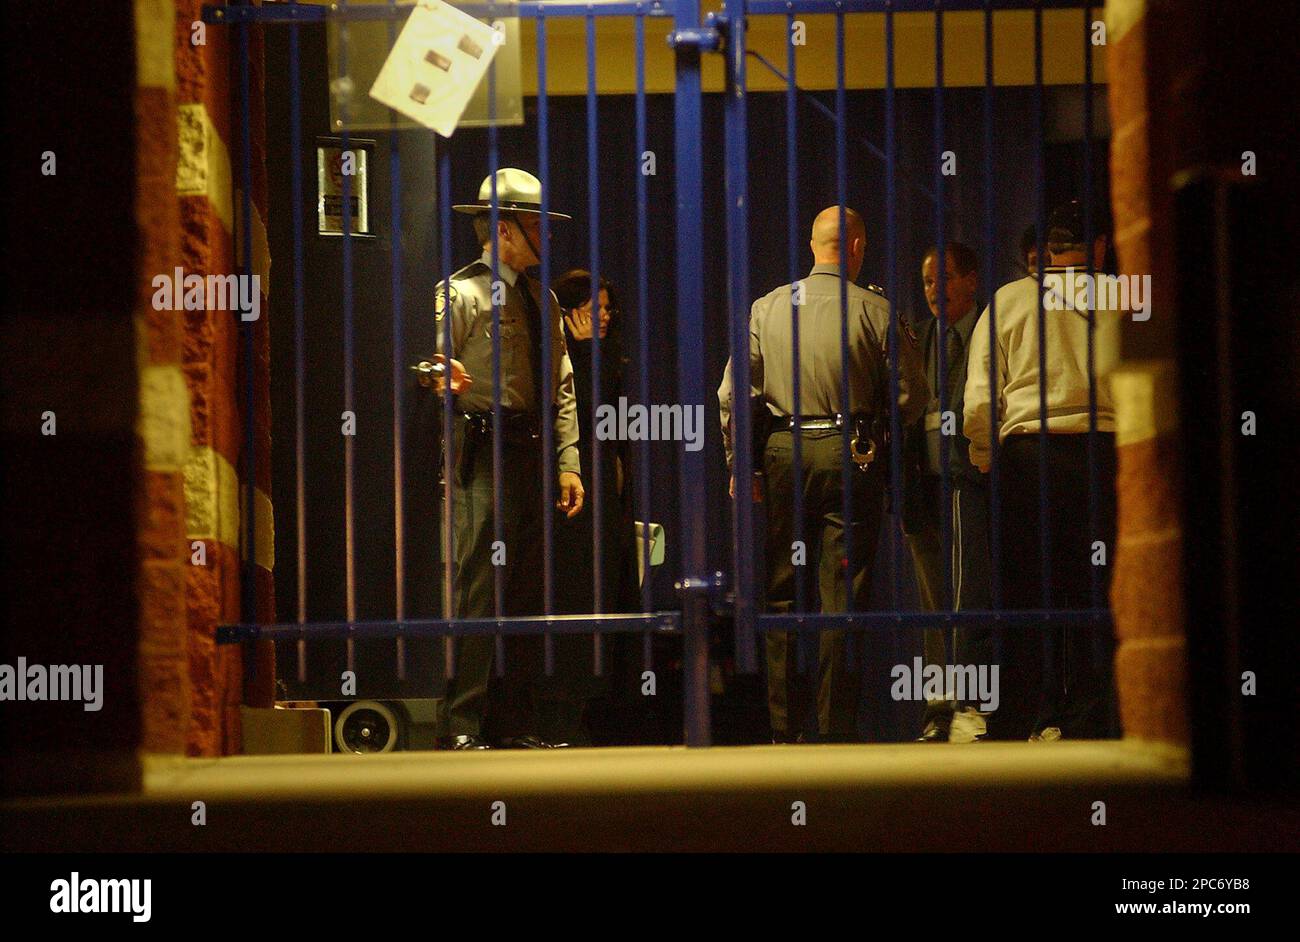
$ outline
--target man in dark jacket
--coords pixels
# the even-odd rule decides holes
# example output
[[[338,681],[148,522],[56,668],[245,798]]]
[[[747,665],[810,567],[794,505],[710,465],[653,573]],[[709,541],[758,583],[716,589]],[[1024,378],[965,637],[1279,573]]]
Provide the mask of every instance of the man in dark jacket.
[[[904,528],[913,560],[922,606],[932,611],[988,608],[989,601],[988,537],[989,530],[987,478],[968,459],[969,440],[963,435],[963,399],[971,337],[977,321],[977,261],[974,252],[964,244],[951,242],[945,245],[946,262],[940,292],[939,249],[933,246],[923,258],[922,276],[926,299],[931,315],[918,332],[918,344],[933,395],[921,420],[908,429],[905,468]],[[944,699],[928,701],[919,742],[947,741],[956,705],[951,690]],[[937,627],[925,629],[924,655],[926,664],[943,666],[946,662],[944,631]],[[976,737],[983,734],[978,716],[973,716]],[[945,516],[951,539],[943,541]],[[959,637],[948,650],[956,658]],[[981,628],[969,628],[963,632],[987,632]]]

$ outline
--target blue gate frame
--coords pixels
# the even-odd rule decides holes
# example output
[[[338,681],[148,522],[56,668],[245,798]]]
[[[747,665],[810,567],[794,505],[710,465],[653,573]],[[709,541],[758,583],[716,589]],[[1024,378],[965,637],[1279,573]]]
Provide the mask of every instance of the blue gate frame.
[[[894,13],[935,12],[935,171],[932,196],[940,255],[944,246],[944,181],[937,156],[943,152],[943,12],[983,11],[985,44],[984,123],[984,283],[992,289],[994,276],[993,125],[992,119],[994,11],[1025,8],[1034,12],[1036,207],[1039,258],[1046,258],[1043,162],[1043,9],[1076,8],[1084,16],[1085,102],[1084,175],[1091,179],[1092,48],[1087,35],[1094,5],[1070,0],[725,0],[723,10],[701,19],[699,0],[583,3],[534,1],[508,4],[455,3],[460,10],[484,18],[505,15],[533,18],[537,29],[539,174],[543,185],[543,211],[549,208],[546,24],[549,19],[583,17],[586,24],[590,241],[593,296],[599,285],[595,22],[598,17],[634,17],[636,53],[636,156],[646,150],[645,21],[672,18],[666,40],[675,51],[675,162],[679,402],[705,403],[702,198],[703,194],[701,56],[710,51],[726,58],[725,145],[730,346],[736,390],[748,388],[749,269],[746,91],[749,57],[786,80],[790,282],[799,280],[795,156],[797,87],[792,25],[799,15],[827,14],[836,17],[835,110],[813,100],[834,121],[838,203],[846,204],[847,138],[844,25],[847,14],[883,14],[885,33],[885,148],[866,145],[885,164],[887,298],[898,298]],[[406,370],[400,322],[400,250],[393,249],[394,394],[397,618],[358,622],[355,609],[352,441],[345,441],[345,510],[348,612],[345,621],[309,622],[306,617],[303,407],[303,239],[299,212],[293,219],[298,543],[298,621],[287,624],[257,624],[253,553],[244,561],[241,622],[217,629],[220,644],[265,639],[298,641],[298,675],[304,680],[307,641],[345,638],[351,668],[356,639],[394,639],[397,676],[405,677],[405,638],[443,637],[448,674],[455,673],[452,639],[459,634],[495,634],[500,671],[503,634],[543,634],[547,673],[553,668],[553,633],[592,633],[594,671],[602,671],[602,632],[643,632],[645,664],[650,667],[652,632],[680,632],[684,639],[685,743],[696,747],[710,744],[708,624],[722,607],[734,618],[737,668],[756,671],[757,636],[768,631],[862,630],[977,623],[1019,630],[1056,626],[1111,624],[1095,571],[1091,609],[1052,609],[1050,577],[1043,578],[1043,609],[1002,611],[999,605],[998,461],[997,410],[992,411],[992,611],[905,612],[897,610],[901,594],[901,541],[895,531],[892,546],[894,611],[807,613],[801,587],[797,613],[760,614],[754,560],[755,513],[743,486],[733,514],[734,573],[731,584],[709,565],[704,517],[693,511],[707,500],[704,452],[679,451],[682,612],[652,612],[648,580],[642,584],[642,614],[600,614],[601,533],[595,527],[596,615],[459,619],[452,617],[451,475],[445,475],[443,613],[441,619],[407,619],[403,610],[401,378]],[[334,18],[340,25],[339,61],[346,72],[348,22],[388,20],[391,36],[414,4],[356,5],[337,4],[207,5],[204,21],[232,26],[239,60],[240,173],[243,197],[241,270],[251,272],[249,28],[282,25],[290,30],[291,149],[301,153],[298,27]],[[638,344],[641,365],[649,362],[646,180],[637,174]],[[785,15],[788,24],[786,73],[746,47],[746,18]],[[346,221],[343,227],[344,408],[353,405],[352,234]],[[240,324],[246,370],[245,507],[254,507],[252,327]],[[438,171],[443,280],[451,275],[450,152],[441,148]],[[494,342],[494,456],[496,523],[501,527],[500,340]],[[1098,492],[1093,455],[1097,414],[1094,378],[1090,392],[1090,524],[1097,533]],[[552,518],[545,514],[543,590],[547,612],[553,607]],[[554,502],[554,458],[551,426],[544,422],[544,501]],[[891,425],[894,441],[900,440],[897,353],[890,356]],[[638,507],[649,520],[649,452],[640,449]],[[752,422],[747,395],[734,403],[735,439],[748,441]],[[549,221],[543,213],[541,281],[550,285]],[[754,473],[749,449],[735,450],[735,475],[744,482]],[[938,332],[941,410],[946,410],[946,352],[943,331]],[[400,194],[400,158],[393,129],[390,163],[393,193]],[[1039,519],[1047,523],[1046,457],[1040,464]],[[489,174],[498,170],[497,129],[489,121]],[[244,546],[256,546],[255,517],[250,512],[241,523]],[[302,207],[301,168],[295,159],[291,183],[295,208]],[[594,400],[599,400],[600,339],[593,335]],[[890,482],[901,493],[901,456],[891,448]],[[444,392],[444,441],[451,442],[452,395]],[[1090,187],[1085,189],[1085,230],[1091,243],[1093,219]],[[892,303],[888,343],[897,351],[898,311]],[[847,379],[848,319],[841,330],[842,375]],[[799,482],[794,485],[796,539],[802,539]],[[845,476],[852,474],[847,427],[841,444]],[[639,374],[641,402],[650,401],[647,369]],[[1040,393],[1041,438],[1047,439],[1045,390]],[[495,69],[489,71],[489,119],[495,104]],[[941,513],[943,544],[951,546],[951,521]],[[852,519],[851,488],[843,487],[845,519]],[[544,343],[542,376],[550,378],[550,346]],[[800,468],[800,434],[794,434],[794,473]],[[942,491],[946,503],[950,485],[945,452]],[[343,206],[348,213],[350,178],[343,176]],[[798,308],[792,294],[791,315],[797,345]],[[495,602],[501,611],[502,579],[498,566]],[[991,297],[990,338],[995,336],[996,310]],[[444,319],[444,344],[450,349],[450,319]],[[494,181],[491,214],[494,234],[497,205]],[[495,234],[492,248],[493,277],[498,277]],[[1087,352],[1091,372],[1094,352],[1091,328]],[[1042,526],[1044,559],[1049,560],[1046,525]],[[599,516],[599,489],[593,485],[594,511]],[[794,394],[796,416],[800,397],[796,371]],[[841,282],[841,306],[847,305],[847,286]],[[941,264],[939,298],[945,297]],[[1040,294],[1039,332],[1044,316]]]

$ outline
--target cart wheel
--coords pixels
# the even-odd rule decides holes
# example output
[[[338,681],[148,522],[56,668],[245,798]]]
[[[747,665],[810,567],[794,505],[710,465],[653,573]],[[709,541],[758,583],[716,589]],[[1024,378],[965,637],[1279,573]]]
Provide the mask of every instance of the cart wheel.
[[[367,754],[393,751],[398,744],[401,722],[391,707],[379,701],[358,701],[350,704],[339,714],[334,724],[334,738],[336,748],[340,753]]]

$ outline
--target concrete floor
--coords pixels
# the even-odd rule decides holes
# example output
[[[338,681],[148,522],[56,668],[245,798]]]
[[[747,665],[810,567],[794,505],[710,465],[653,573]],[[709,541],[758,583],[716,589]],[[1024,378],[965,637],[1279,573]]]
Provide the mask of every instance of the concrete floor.
[[[664,747],[588,750],[235,757],[219,759],[148,758],[143,795],[8,802],[3,850],[112,851],[191,850],[344,851],[649,850],[1094,851],[1296,850],[1300,817],[1294,804],[1243,802],[1194,795],[1187,787],[1187,757],[1182,751],[1127,742],[1061,742],[1053,743],[910,744],[722,747],[703,750]],[[192,824],[196,800],[205,804],[206,825]],[[1105,803],[1105,825],[1093,824],[1098,801]],[[802,802],[807,823],[793,824],[796,802]]]

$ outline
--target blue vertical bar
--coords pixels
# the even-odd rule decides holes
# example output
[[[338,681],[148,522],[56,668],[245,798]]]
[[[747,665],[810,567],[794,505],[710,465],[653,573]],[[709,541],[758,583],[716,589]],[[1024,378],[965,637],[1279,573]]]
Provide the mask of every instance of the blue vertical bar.
[[[794,12],[787,13],[786,48],[787,52],[786,120],[787,200],[787,243],[791,305],[793,430],[792,435],[792,494],[793,536],[795,541],[805,546],[802,444],[801,364],[799,306],[796,302],[795,285],[799,280],[798,182],[796,49],[793,42]],[[807,612],[806,579],[797,577],[795,588],[796,609],[800,612]],[[796,642],[796,671],[802,673],[802,647]],[[784,510],[768,506],[768,513],[773,514]]]
[[[836,130],[835,141],[836,187],[839,221],[840,317],[840,412],[844,419],[841,431],[841,468],[842,508],[844,531],[844,573],[847,610],[852,611],[857,609],[854,591],[855,542],[850,538],[853,525],[852,474],[858,473],[851,456],[852,424],[849,419],[852,409],[849,381],[849,334],[847,289],[850,275],[847,269],[847,156],[844,17],[843,11],[836,11]]]
[[[1046,385],[1047,367],[1045,317],[1043,293],[1041,287],[1037,292],[1037,322],[1039,385],[1039,512],[1042,591],[1042,604],[1045,609],[1052,608],[1049,515],[1047,486],[1048,474],[1048,422]],[[1034,140],[1035,178],[1035,194],[1037,221],[1038,263],[1040,273],[1044,270],[1046,226],[1044,153],[1043,60],[1042,38],[1043,16],[1041,0],[1036,0],[1034,11],[1034,71],[1035,75],[1034,98],[1035,131]]]
[[[890,486],[897,507],[901,508],[902,488],[901,442],[902,430],[898,409],[899,381],[899,354],[897,257],[896,120],[894,59],[895,45],[893,2],[886,1],[885,16],[886,84],[885,112],[886,136],[886,283],[890,312],[888,339],[890,378],[890,426],[893,445],[890,449]],[[890,526],[893,603],[895,609],[900,608],[902,593],[902,549],[898,526]]]
[[[246,557],[243,565],[241,590],[244,623],[251,624],[257,622],[256,549],[256,495],[254,346],[255,340],[254,321],[243,321],[241,312],[241,332],[244,345],[245,391],[244,498],[242,525]],[[237,38],[239,61],[239,99],[241,139],[241,236],[242,240],[240,265],[246,278],[252,274],[251,233],[251,197],[252,175],[250,128],[249,26],[241,23],[238,27]],[[256,659],[252,658],[252,669],[256,671]]]
[[[344,173],[342,177],[342,226],[343,308],[344,410],[355,418],[354,369],[353,258],[351,204],[351,175]],[[354,481],[354,435],[344,434],[344,468],[346,600],[347,619],[350,625],[356,620]],[[340,75],[348,75],[349,29],[347,19],[341,17],[338,24]],[[342,139],[341,154],[346,156],[349,146],[347,99],[341,95],[338,100]],[[350,632],[347,641],[347,669],[355,672],[355,642]],[[346,9],[346,0],[342,0],[341,9]]]
[[[538,307],[543,313],[545,327],[541,347],[543,391],[539,391],[539,407],[542,418],[543,479],[542,484],[543,556],[543,584],[544,612],[549,615],[554,609],[554,527],[555,481],[554,421],[550,421],[553,407],[551,330],[556,329],[551,320],[550,296],[551,288],[549,199],[549,121],[547,87],[547,55],[545,10],[539,6],[536,25],[538,78],[538,135],[539,177],[542,185],[540,229],[541,243],[541,301]],[[545,676],[554,676],[554,638],[548,631],[543,640]]]
[[[730,32],[726,50],[728,64],[725,99],[726,217],[728,247],[729,311],[733,373],[732,400],[734,429],[733,450],[736,478],[743,483],[736,490],[733,521],[733,561],[735,569],[734,645],[737,670],[746,673],[756,672],[754,561],[753,449],[749,446],[753,419],[750,408],[749,329],[748,310],[749,278],[746,65],[744,0],[732,0],[727,9]]]
[[[699,48],[688,43],[675,46],[675,178],[678,326],[678,378],[680,402],[685,409],[704,402],[703,240],[701,223],[703,195],[702,138],[702,92]],[[710,723],[707,596],[703,590],[708,581],[705,517],[699,510],[706,505],[704,451],[691,452],[679,447],[683,603],[685,711],[685,744],[690,747],[706,747],[710,741]],[[699,0],[683,0],[676,5],[674,24],[679,31],[700,29]]]
[[[643,161],[647,146],[647,126],[645,87],[645,30],[643,4],[638,4],[638,14],[635,20],[636,76],[635,116],[636,130],[637,274],[638,320],[638,367],[639,401],[647,407],[650,401],[649,368],[650,360],[648,274],[648,205],[647,182]],[[642,537],[643,578],[641,588],[642,611],[649,612],[653,606],[653,589],[651,577],[651,543],[649,523],[651,519],[650,494],[651,455],[649,440],[644,440],[638,446],[639,468],[638,492],[641,519],[646,525]],[[643,669],[651,671],[653,664],[653,635],[648,629],[643,635]]]
[[[995,261],[997,254],[994,189],[994,162],[993,157],[994,21],[992,0],[986,0],[984,12],[985,76],[983,103],[984,119],[984,200],[985,283],[989,293],[988,318],[989,340],[990,440],[991,459],[990,476],[990,510],[991,604],[994,609],[1001,608],[1001,534],[1000,521],[998,396],[993,392],[998,389],[997,351]],[[994,640],[1000,646],[1000,634]]]
[[[405,588],[404,465],[403,406],[406,371],[402,316],[402,266],[401,169],[396,114],[390,111],[390,195],[392,219],[391,278],[393,330],[393,420],[395,579],[395,614],[400,632],[405,616]],[[396,672],[399,680],[406,680],[405,638],[400,633],[396,639]],[[388,22],[389,43],[394,43],[396,38],[396,20],[391,18]],[[396,0],[390,0],[391,5],[396,6]]]
[[[304,255],[301,214],[302,208],[302,161],[300,77],[299,28],[296,23],[289,26],[289,67],[290,131],[292,211],[294,324],[295,380],[295,481],[297,581],[297,621],[301,625],[307,621],[305,470],[305,394]],[[297,642],[297,678],[300,683],[307,683],[306,638],[302,636]]]
[[[492,439],[494,540],[506,549],[507,557],[519,550],[505,546],[503,511],[503,475],[504,471],[501,357],[501,305],[497,303],[498,287],[501,283],[499,267],[499,204],[497,175],[499,167],[498,134],[496,123],[496,59],[488,66],[488,111],[491,250],[492,300],[492,330],[493,432]],[[494,566],[494,614],[498,618],[502,617],[504,602],[504,566]],[[498,632],[494,637],[496,676],[503,676],[505,668],[504,637]],[[526,291],[529,287],[517,283],[518,289]],[[524,275],[521,271],[516,278],[523,279]]]
[[[946,609],[953,608],[953,572],[952,487],[950,473],[950,436],[943,434],[943,418],[949,409],[948,382],[949,369],[947,340],[948,316],[946,297],[947,265],[945,179],[942,171],[944,144],[944,90],[943,19],[942,0],[935,0],[935,26],[934,171],[936,238],[937,254],[935,260],[938,282],[939,321],[936,325],[937,378],[940,415],[940,495],[939,518],[944,580],[941,602]]]
[[[1094,234],[1092,170],[1093,71],[1091,32],[1091,6],[1085,6],[1083,22],[1084,66],[1083,195],[1085,242],[1087,246],[1087,272],[1089,284],[1096,284],[1095,262],[1093,255]],[[1092,543],[1100,538],[1100,505],[1099,484],[1096,465],[1097,401],[1097,379],[1095,373],[1095,336],[1096,306],[1095,302],[1089,306],[1087,340],[1087,372],[1089,383],[1089,427],[1087,441],[1088,478],[1089,486],[1089,531]],[[1093,564],[1090,568],[1091,607],[1098,609],[1104,606],[1101,568]],[[1115,547],[1106,547],[1107,563]]]
[[[449,620],[456,614],[455,597],[454,483],[457,464],[455,448],[453,419],[454,403],[450,381],[444,384],[442,396],[443,485],[442,530],[443,575],[442,580],[443,617]],[[438,209],[439,213],[441,286],[449,295],[452,250],[451,179],[450,147],[435,140],[438,151]],[[455,636],[448,635],[443,638],[445,672],[448,678],[455,677]],[[441,348],[449,361],[453,355],[452,317],[445,316],[440,319],[442,334]]]
[[[604,612],[602,585],[603,554],[601,441],[597,433],[597,408],[601,401],[602,344],[600,335],[599,216],[599,192],[597,82],[595,53],[596,45],[596,23],[594,14],[589,11],[586,17],[587,94],[586,98],[590,274],[591,278],[592,348],[591,368],[592,374],[591,429],[592,441],[591,498],[593,558],[593,613]],[[593,671],[596,676],[603,674],[602,637],[599,631],[593,631]]]

